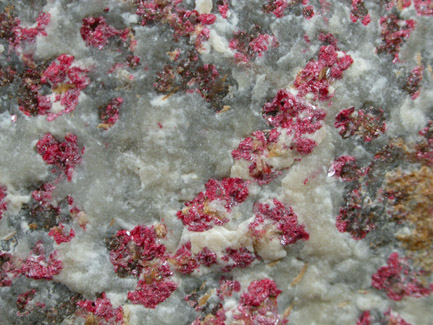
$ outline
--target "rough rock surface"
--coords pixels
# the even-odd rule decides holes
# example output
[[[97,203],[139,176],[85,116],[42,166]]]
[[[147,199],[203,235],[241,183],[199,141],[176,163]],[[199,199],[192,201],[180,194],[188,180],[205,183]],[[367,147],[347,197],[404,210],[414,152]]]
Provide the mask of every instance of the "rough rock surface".
[[[0,1],[0,313],[1,324],[431,324],[433,317],[433,42],[433,1],[429,0],[94,0],[51,0],[11,1]]]

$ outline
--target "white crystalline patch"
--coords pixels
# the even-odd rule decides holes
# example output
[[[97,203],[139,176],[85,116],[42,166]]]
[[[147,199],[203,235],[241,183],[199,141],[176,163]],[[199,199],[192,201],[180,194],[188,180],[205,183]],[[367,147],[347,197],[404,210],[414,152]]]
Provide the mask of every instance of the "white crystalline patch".
[[[153,98],[150,103],[153,106],[159,107],[162,106],[166,106],[170,105],[170,101],[167,99],[165,98],[168,96],[164,95],[160,95]]]
[[[322,258],[341,259],[347,258],[352,254],[351,249],[348,245],[348,240],[350,243],[350,236],[340,233],[336,228],[331,193],[329,188],[324,182],[327,176],[327,172],[325,166],[332,160],[333,154],[333,148],[330,137],[325,137],[326,133],[326,129],[322,128],[317,134],[315,141],[321,141],[321,145],[315,148],[311,154],[304,157],[300,164],[295,164],[291,167],[286,176],[282,181],[282,201],[292,206],[299,218],[299,222],[305,224],[306,229],[310,236],[309,240],[304,242],[302,250],[308,256],[321,256]],[[307,185],[304,180],[308,180]]]
[[[122,294],[111,292],[106,292],[106,295],[108,299],[109,299],[113,306],[113,308],[116,308],[124,303],[124,298],[125,300],[124,294]]]
[[[315,94],[310,92],[306,94],[305,97],[305,98],[309,100],[313,100],[315,96]]]
[[[342,51],[337,51],[337,57],[340,58],[344,57],[346,54]]]
[[[126,25],[127,24],[134,24],[138,23],[138,15],[129,13],[125,13],[121,15]]]
[[[275,168],[277,170],[281,170],[287,168],[288,168],[293,165],[294,161],[294,160],[298,155],[297,153],[293,154],[293,151],[291,151],[286,154],[278,157],[273,157],[265,159],[265,162],[269,164]]]
[[[249,166],[252,162],[243,159],[241,160],[235,160],[233,165],[231,169],[230,177],[235,178],[241,178],[245,180],[250,180],[254,179],[249,175]]]
[[[85,295],[93,295],[101,292],[106,291],[108,285],[113,278],[114,274],[114,270],[108,258],[106,248],[102,246],[98,246],[90,236],[87,234],[80,237],[79,239],[79,235],[75,237],[68,243],[64,243],[58,247],[59,257],[64,265],[61,273],[55,277],[56,281],[60,282],[66,285],[72,290]]]
[[[309,198],[304,195],[300,195],[294,191],[287,190],[287,196],[290,197],[297,207],[302,205],[302,214],[297,211],[301,209],[295,208],[299,216],[303,217],[303,221],[310,236],[310,239],[304,243],[303,251],[308,255],[327,257],[336,259],[343,258],[347,258],[352,253],[346,241],[350,239],[348,235],[340,233],[336,228],[333,218],[332,203],[330,195],[328,191],[317,188],[309,193]],[[293,180],[289,183],[287,178],[282,181],[287,186],[294,181],[296,174],[300,174],[297,183],[303,183],[305,175],[294,168],[288,176]],[[329,220],[324,217],[329,215]],[[316,215],[320,212],[320,216]]]
[[[195,254],[199,253],[202,249],[206,247],[214,252],[224,252],[228,246],[229,247],[236,249],[242,246],[252,248],[252,240],[246,236],[248,229],[247,227],[240,227],[234,231],[226,229],[223,227],[216,227],[204,232],[190,232],[184,229],[181,242],[191,240],[191,251]]]
[[[287,90],[290,93],[296,97],[298,95],[299,91],[295,88],[288,86],[283,89]]]
[[[326,138],[328,133],[327,130],[327,126],[325,125],[323,125],[320,129],[315,132],[316,133],[308,134],[304,135],[304,138],[307,138],[313,140],[317,143],[317,145],[321,144]]]
[[[376,96],[382,93],[385,88],[387,84],[387,79],[384,77],[380,77],[374,82],[371,91],[371,93],[376,95]]]
[[[248,225],[255,219],[253,217],[243,222],[235,230],[229,230],[223,227],[215,227],[207,231],[201,232],[192,232],[184,230],[180,243],[191,241],[191,251],[195,254],[199,253],[202,249],[206,247],[220,256],[224,254],[227,248],[237,249],[244,247],[252,252],[256,250],[256,253],[266,261],[273,261],[285,257],[287,253],[281,243],[278,235],[276,235],[276,227],[268,223],[268,230],[264,237],[259,240],[253,248],[253,240],[249,230]]]
[[[71,54],[77,57],[80,54],[86,51],[86,46],[79,32],[77,34],[74,24],[65,25],[64,10],[61,3],[56,1],[57,2],[50,2],[45,6],[43,11],[50,14],[50,22],[45,29],[47,36],[39,34],[36,39],[36,50],[35,54],[37,58],[46,59],[65,53]]]
[[[229,44],[228,40],[224,37],[220,36],[216,31],[212,29],[209,34],[209,38],[208,42],[213,48],[216,52],[222,53],[228,56],[232,56],[234,55],[233,51],[229,48]]]
[[[14,191],[13,192],[9,186],[8,189],[7,196],[6,198],[8,203],[8,207],[7,209],[9,213],[18,213],[24,203],[28,203],[30,200],[30,195],[21,195],[18,193]]]
[[[266,93],[266,92],[269,87],[268,83],[266,79],[267,79],[265,74],[261,74],[263,75],[258,75],[256,79],[256,84],[255,84],[252,92],[253,94],[253,98],[255,99],[259,99],[265,97]]]
[[[275,225],[268,225],[269,228],[264,237],[259,240],[256,246],[256,251],[258,255],[266,261],[274,261],[282,258],[286,256],[287,252],[281,244],[280,238],[276,234],[277,230]]]
[[[207,14],[211,13],[213,5],[212,0],[197,0],[195,1],[196,5],[195,10],[196,10],[201,14]]]
[[[420,298],[408,297],[404,298],[405,303],[398,312],[401,316],[406,321],[411,324],[422,324],[431,325],[431,299],[427,300],[425,304],[419,303]]]
[[[297,151],[288,149],[293,141],[293,136],[287,133],[287,129],[279,128],[277,130],[281,133],[276,144],[273,145],[272,152],[270,152],[266,149],[260,156],[262,162],[271,166],[277,171],[291,167],[295,163],[295,159],[302,157]],[[246,180],[251,180],[252,178],[249,173],[249,167],[252,162],[244,159],[239,160],[234,160],[234,163],[231,169],[230,177],[239,177]],[[325,126],[324,126],[313,134],[304,135],[303,138],[314,140],[319,145],[327,135]]]
[[[372,69],[372,64],[367,60],[363,58],[362,57],[360,53],[356,52],[348,51],[347,54],[351,56],[354,62],[344,73],[344,77],[359,78],[370,70]],[[374,54],[374,47],[370,49],[372,50]]]
[[[205,41],[207,42],[203,42],[198,50],[199,53],[202,54],[208,54],[210,52],[211,46],[209,43],[209,41]]]
[[[309,137],[321,144],[299,162],[297,150],[290,150],[285,154],[264,158],[266,162],[279,169],[290,167],[284,179],[276,179],[269,186],[249,185],[249,200],[277,197],[287,206],[292,206],[311,238],[298,244],[299,251],[282,259],[276,272],[261,262],[252,267],[232,272],[234,277],[242,283],[242,292],[223,301],[230,324],[241,294],[252,280],[272,277],[283,292],[279,298],[280,312],[289,304],[287,296],[294,299],[294,308],[289,318],[291,324],[355,324],[360,312],[366,310],[382,313],[391,305],[408,322],[414,324],[430,324],[431,297],[416,299],[407,297],[396,305],[383,293],[370,289],[371,277],[387,256],[374,256],[367,241],[355,241],[347,234],[338,232],[335,226],[343,185],[326,175],[330,163],[339,152],[340,137],[326,136],[334,126],[333,112],[352,106],[358,107],[363,100],[384,101],[393,87],[392,76],[381,75],[381,66],[388,60],[390,69],[401,70],[413,68],[416,51],[430,53],[423,36],[428,23],[416,15],[413,6],[402,11],[403,19],[417,19],[417,29],[403,48],[401,63],[391,65],[392,56],[377,55],[375,47],[381,43],[379,17],[373,6],[368,8],[375,22],[366,27],[350,23],[350,6],[337,6],[334,0],[329,23],[322,23],[323,17],[318,8],[313,20],[300,19],[304,28],[298,31],[286,27],[295,22],[291,14],[277,20],[272,14],[263,15],[261,7],[252,8],[250,4],[240,1],[230,1],[229,19],[223,19],[213,5],[213,0],[188,1],[202,14],[214,13],[217,17],[216,23],[205,27],[211,29],[202,62],[224,64],[233,54],[228,42],[235,31],[251,23],[250,14],[257,9],[261,14],[255,18],[259,24],[271,19],[270,29],[280,37],[281,44],[275,57],[277,66],[262,65],[260,60],[249,69],[234,68],[233,76],[240,88],[233,93],[252,91],[253,102],[262,103],[286,82],[292,82],[296,75],[319,50],[317,36],[321,30],[333,33],[355,61],[337,84],[339,89],[333,105],[328,110],[328,130],[324,128]],[[213,120],[197,119],[191,122],[179,93],[166,99],[165,95],[154,97],[154,89],[139,89],[140,101],[136,104],[136,93],[126,90],[125,101],[132,104],[120,114],[127,127],[120,136],[133,147],[120,145],[117,151],[98,152],[94,150],[99,138],[94,139],[86,122],[77,118],[47,122],[45,116],[27,118],[18,112],[18,123],[11,126],[3,120],[11,117],[3,112],[0,151],[7,153],[0,161],[2,182],[8,189],[8,216],[18,213],[19,208],[32,197],[23,190],[31,180],[42,181],[48,179],[50,169],[36,153],[34,147],[41,134],[49,131],[59,135],[69,131],[83,135],[80,139],[89,154],[83,162],[83,171],[90,171],[75,184],[67,184],[73,196],[80,196],[84,207],[98,212],[90,217],[87,233],[96,225],[108,224],[112,217],[121,229],[131,229],[138,224],[154,225],[154,220],[164,216],[169,231],[178,232],[170,238],[172,247],[166,247],[170,253],[175,252],[183,224],[176,217],[176,211],[195,195],[190,186],[195,182],[202,184],[209,165],[183,170],[174,162],[190,165],[199,158],[187,150],[174,156],[161,158],[160,151],[148,152],[149,148],[183,148],[186,135],[175,130],[188,130],[190,123],[197,123],[203,129],[214,127]],[[121,29],[141,20],[124,0],[78,2],[49,1],[41,11],[51,14],[46,36],[37,36],[35,58],[51,60],[64,52],[75,56],[74,66],[99,68],[98,53],[85,46],[79,31],[83,17],[104,15],[102,9],[109,6],[112,19],[119,12],[126,11],[115,24]],[[56,246],[65,269],[54,279],[91,299],[104,290],[114,307],[127,303],[127,292],[135,289],[137,278],[120,279],[114,272],[101,233],[84,236],[77,226],[77,236],[69,243]],[[433,98],[430,72],[425,71],[420,97],[414,101],[402,90],[396,90],[396,100],[382,109],[389,109],[392,117],[388,122],[388,136],[411,135],[413,141],[419,140],[417,132],[425,126]],[[239,248],[246,245],[252,252],[253,246],[247,228],[252,218],[237,227],[227,229],[231,223],[202,233],[184,231],[181,242],[191,240],[195,254],[205,247],[222,255],[227,247]],[[182,289],[177,291],[154,311],[139,305],[127,305],[131,315],[130,324],[186,324],[188,316],[179,313],[185,303]],[[164,37],[160,34],[162,24],[136,27],[143,67],[154,64],[173,46],[162,47],[160,51],[151,51],[152,46],[159,48]],[[265,238],[253,248],[265,259],[272,260],[285,256],[286,252],[276,237]],[[239,121],[235,136],[249,134],[254,128],[248,129],[252,119],[261,115],[261,106],[253,104],[248,114],[233,116]],[[229,151],[218,138],[232,137],[222,129],[215,133],[210,155],[230,159]],[[231,176],[250,180],[249,169],[250,161],[233,161]],[[297,263],[309,265],[303,279],[294,288],[289,285],[295,275],[291,274]],[[139,68],[132,75],[139,80],[153,82],[153,75]],[[150,194],[153,200],[139,198],[129,202],[131,195],[141,187]],[[130,174],[139,178],[137,188],[118,184]],[[23,258],[28,257],[27,238],[22,238],[16,256]],[[219,214],[226,213],[220,202],[210,203],[208,208]],[[179,179],[184,184],[185,198],[181,197],[176,186],[170,186]],[[357,157],[367,155],[364,146],[350,148]],[[101,83],[107,78],[105,69],[93,71]],[[52,98],[52,114],[65,108]],[[343,28],[348,27],[364,31],[349,37]],[[240,111],[245,102],[233,104],[228,114]],[[226,177],[231,168],[227,162],[226,169],[211,177]],[[123,200],[111,193],[118,186],[125,195]],[[96,119],[93,98],[85,103]],[[80,103],[87,92],[89,97],[95,96],[90,87],[80,94]],[[280,138],[279,144],[290,144],[292,140],[289,135]],[[156,212],[148,214],[141,208],[153,204]],[[29,232],[28,222],[23,220],[18,229]],[[138,121],[136,126],[127,124],[130,114]],[[201,113],[203,101],[191,104]],[[118,137],[109,131],[104,133],[106,139]],[[7,220],[3,218],[0,229],[6,231]],[[231,215],[245,213],[241,206]],[[302,37],[307,34],[312,42],[308,45]],[[401,234],[410,233],[410,228],[401,228]],[[203,149],[198,156],[205,156],[210,149]],[[295,95],[299,91],[288,86],[288,90]],[[106,48],[103,57],[112,57]],[[359,83],[359,88],[350,86],[354,81]],[[24,122],[33,127],[21,128]],[[0,44],[0,53],[6,50]],[[98,182],[106,177],[112,180]],[[305,56],[304,61],[294,59]],[[128,72],[122,75],[129,80]]]
[[[226,201],[224,200],[214,200],[207,204],[207,209],[209,213],[217,215],[221,217],[222,218],[229,218],[229,214],[225,206],[226,205]]]
[[[149,165],[146,161],[144,161],[134,154],[130,152],[124,154],[118,159],[118,163],[123,165],[132,171],[137,173],[140,179],[142,188],[145,188],[152,185],[157,185],[160,179],[161,172],[162,173],[168,176],[171,172],[169,162],[162,162],[157,166],[153,165]]]
[[[124,82],[130,82],[134,78],[132,74],[128,71],[124,69],[121,69],[117,71],[117,77],[118,79],[123,81]]]
[[[411,136],[410,141],[418,141],[419,137],[418,132],[424,128],[428,121],[428,114],[431,110],[431,103],[433,99],[433,92],[428,89],[422,89],[420,95],[416,100],[412,100],[408,95],[400,107],[395,107],[391,112],[391,118],[387,122],[387,134],[390,136],[399,137],[405,131]]]
[[[302,299],[322,299],[326,295],[328,290],[328,286],[325,280],[322,276],[324,269],[314,265],[308,268],[304,275],[302,279],[301,285],[297,286],[297,296]]]
[[[58,102],[54,102],[51,107],[51,112],[56,114],[60,112],[64,109],[64,107],[60,102],[59,100]]]
[[[251,87],[253,84],[253,74],[247,71],[239,70],[232,70],[232,76],[236,81],[238,84],[239,89],[245,89]]]
[[[385,301],[379,296],[373,293],[367,293],[365,294],[359,294],[357,298],[356,299],[356,306],[362,311],[370,310],[371,309],[380,307],[384,308],[386,305],[386,301]]]
[[[399,108],[400,114],[400,119],[403,127],[408,131],[415,130],[419,130],[423,128],[426,123],[426,118],[424,114],[421,110],[414,108],[413,101],[409,98],[407,98],[403,105]]]

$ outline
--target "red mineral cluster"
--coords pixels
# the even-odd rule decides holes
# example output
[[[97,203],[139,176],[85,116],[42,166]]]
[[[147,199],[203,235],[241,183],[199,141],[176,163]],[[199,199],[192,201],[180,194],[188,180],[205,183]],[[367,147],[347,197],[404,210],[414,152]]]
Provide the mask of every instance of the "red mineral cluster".
[[[283,324],[285,323],[278,314],[278,307],[277,298],[281,292],[281,290],[277,289],[275,282],[269,279],[261,279],[263,280],[252,281],[248,287],[248,291],[241,294],[240,302],[233,316],[234,320],[242,321],[247,324]]]
[[[254,25],[250,31],[238,31],[233,34],[233,38],[230,42],[229,47],[235,51],[234,57],[237,62],[242,62],[246,63],[258,56],[260,57],[271,47],[278,47],[278,42],[275,36],[272,36],[268,34],[262,34],[260,26]]]
[[[185,203],[185,208],[177,212],[177,216],[190,231],[200,232],[211,229],[215,225],[223,225],[229,221],[224,215],[220,215],[219,211],[213,210],[210,206],[211,202],[220,203],[226,212],[230,212],[233,207],[245,201],[248,195],[248,188],[246,182],[239,178],[225,178],[221,181],[210,179],[205,185],[205,191],[200,193],[191,201]]]
[[[32,289],[27,291],[20,294],[19,295],[16,301],[17,311],[18,309],[18,314],[21,316],[29,313],[28,306],[29,302],[34,299],[35,293],[36,295],[36,289]]]
[[[356,325],[370,325],[380,323],[380,324],[399,325],[411,325],[411,324],[405,321],[401,316],[394,312],[390,309],[389,309],[381,315],[372,316],[370,311],[366,311],[361,314],[358,319]]]
[[[406,83],[403,88],[411,97],[414,100],[419,97],[420,93],[421,83],[423,79],[423,66],[416,66],[411,72],[408,77]]]
[[[371,18],[369,13],[364,4],[364,0],[352,0],[352,9],[350,17],[351,17],[352,22],[356,23],[359,19],[360,20],[362,24],[366,26],[371,22]]]
[[[429,16],[433,15],[433,1],[431,0],[414,0],[414,5],[418,15],[423,16]]]
[[[362,176],[362,171],[358,167],[356,163],[356,159],[351,156],[340,156],[333,162],[329,170],[328,176],[334,176],[340,178],[344,181],[352,181]]]
[[[305,230],[304,225],[299,225],[296,214],[290,206],[288,210],[279,200],[273,199],[272,205],[265,203],[256,204],[254,209],[255,213],[255,219],[249,226],[250,230],[257,236],[260,238],[262,235],[264,230],[260,228],[269,220],[275,225],[279,236],[281,245],[284,246],[295,244],[299,240],[309,240],[309,235]]]
[[[58,244],[64,243],[66,242],[70,242],[75,235],[75,232],[73,228],[69,228],[69,233],[65,230],[65,226],[63,224],[59,223],[58,225],[50,229],[48,235],[53,238],[56,242]]]
[[[386,125],[382,109],[369,106],[363,109],[360,109],[355,112],[355,108],[353,107],[343,110],[336,115],[334,126],[339,129],[339,133],[343,138],[347,138],[356,135],[362,138],[366,143],[378,137],[386,132]]]
[[[264,12],[268,13],[272,13],[278,18],[279,18],[283,17],[285,9],[288,7],[288,0],[268,0],[266,4],[263,7]]]
[[[157,72],[155,82],[153,85],[156,91],[162,93],[167,93],[166,98],[179,91],[184,91],[187,93],[197,93],[207,102],[211,103],[218,111],[222,109],[217,106],[219,100],[224,98],[228,93],[228,86],[226,82],[227,75],[222,76],[214,64],[201,64],[198,54],[192,51],[186,53],[181,56],[180,52],[176,50],[169,53],[173,58],[174,65],[165,65],[162,72]]]
[[[222,300],[224,300],[226,296],[227,297],[231,297],[233,294],[233,292],[238,292],[241,290],[241,286],[239,282],[237,281],[228,279],[224,277],[222,277],[219,281],[219,287],[217,290],[217,296]]]
[[[13,260],[13,256],[10,254],[6,252],[4,252],[0,250],[0,287],[8,287],[12,285],[12,281],[11,274],[14,272],[15,268],[15,264]]]
[[[189,240],[187,243],[183,245],[177,250],[175,255],[172,258],[176,267],[176,271],[183,274],[190,274],[196,269],[200,266],[197,260],[193,255],[191,251],[191,243]]]
[[[90,314],[93,315],[97,318],[98,322],[93,323],[116,324],[123,324],[123,308],[121,307],[114,308],[110,300],[109,300],[106,295],[104,291],[95,301],[87,300],[81,300],[77,302],[77,305],[80,309],[79,313],[87,320],[93,319],[86,316]]]
[[[402,20],[398,19],[396,15],[390,14],[380,18],[380,24],[382,28],[382,32],[381,32],[383,44],[377,47],[377,53],[387,53],[393,55],[393,63],[399,62],[399,54],[401,47],[406,39],[408,39],[411,33],[415,28],[416,22],[413,20]]]
[[[6,199],[7,194],[7,190],[6,186],[0,185],[0,221],[2,218],[3,214],[7,209],[7,204],[8,206]]]
[[[43,112],[47,114],[47,118],[50,122],[65,113],[69,113],[76,109],[81,91],[85,89],[89,85],[90,81],[87,75],[88,71],[74,64],[74,56],[62,54],[43,72],[40,83],[49,85],[54,93],[53,103],[51,97],[52,96],[40,96],[39,101],[45,107]],[[58,112],[46,112],[51,108],[54,102],[64,108]]]
[[[173,281],[166,280],[172,276],[172,273],[167,262],[163,262],[150,265],[144,268],[142,273],[141,278],[138,282],[136,290],[128,293],[128,299],[135,304],[141,304],[147,308],[156,308],[156,306],[164,301],[171,296],[172,292],[176,290],[177,286]]]
[[[166,249],[164,245],[160,243],[154,227],[147,227],[139,225],[130,231],[124,230],[118,231],[111,244],[110,255],[110,260],[114,267],[115,272],[130,274],[135,276],[139,276],[145,266],[145,261],[150,261],[166,257]]]
[[[426,284],[420,277],[422,276],[422,272],[418,272],[412,271],[407,259],[401,258],[397,252],[393,252],[388,258],[386,266],[380,267],[376,273],[372,275],[372,286],[379,290],[384,290],[390,299],[397,301],[401,300],[406,296],[418,298],[430,295],[433,290],[433,284]]]
[[[226,250],[225,255],[221,259],[228,264],[222,267],[222,272],[229,272],[236,268],[246,268],[258,258],[255,253],[250,251],[246,248],[242,247],[238,249],[234,249],[229,247]]]
[[[222,18],[226,19],[228,15],[229,5],[229,1],[227,0],[218,0],[217,2],[217,6],[219,13],[220,13]]]
[[[331,99],[334,95],[330,88],[330,84],[335,80],[341,79],[344,71],[348,69],[352,65],[353,61],[350,55],[348,55],[343,52],[338,52],[336,47],[332,45],[320,47],[318,60],[311,60],[298,75],[294,83],[294,85],[299,92],[299,96],[307,96],[313,100],[318,100],[322,101]]]
[[[121,97],[111,99],[108,104],[104,107],[100,107],[99,110],[99,116],[101,123],[97,126],[101,128],[105,130],[111,129],[110,128],[115,125],[119,118],[119,112],[122,106],[123,102],[123,98]]]
[[[62,271],[63,267],[63,263],[56,258],[57,252],[55,251],[46,256],[44,248],[42,242],[37,242],[31,253],[22,263],[21,267],[17,270],[17,274],[21,274],[29,278],[39,280],[39,279],[52,280],[54,275],[58,274]]]
[[[63,142],[56,140],[51,133],[47,133],[37,142],[36,147],[37,151],[41,156],[46,164],[53,165],[67,176],[67,180],[71,181],[75,167],[81,163],[84,152],[84,146],[80,149],[77,143],[78,139],[76,135],[71,133],[66,134]]]
[[[32,194],[33,199],[37,202],[43,207],[45,208],[52,207],[51,203],[52,197],[52,192],[55,190],[56,186],[52,184],[48,183],[41,185],[38,189],[33,191]]]
[[[325,111],[312,105],[301,98],[297,97],[285,89],[279,89],[272,101],[265,104],[262,110],[264,118],[268,124],[274,127],[280,127],[287,130],[287,132],[293,134],[295,138],[299,138],[304,135],[313,133],[319,130],[323,126],[322,122],[326,115]]]
[[[246,160],[252,162],[249,166],[249,175],[260,184],[267,184],[279,174],[279,170],[275,169],[269,162],[266,162],[265,158],[270,157],[273,153],[273,148],[276,144],[281,133],[276,129],[273,129],[269,132],[257,131],[253,132],[251,136],[246,138],[240,142],[238,148],[232,151],[232,156],[234,160]]]
[[[176,283],[168,279],[173,275],[168,262],[169,256],[166,252],[166,247],[160,243],[159,238],[162,233],[160,227],[155,226],[149,227],[139,225],[130,231],[121,230],[106,244],[110,252],[110,260],[114,267],[115,272],[122,277],[129,275],[137,276],[139,279],[136,290],[128,293],[128,299],[135,304],[141,304],[147,308],[156,308],[157,305],[167,299],[177,287]],[[183,250],[176,257],[180,262]],[[181,263],[178,270],[184,270]]]
[[[80,33],[87,46],[92,46],[97,48],[100,50],[104,48],[108,43],[110,38],[117,36],[125,41],[128,37],[129,31],[128,27],[124,30],[118,30],[111,26],[107,24],[105,18],[101,16],[102,17],[88,17],[83,19],[83,24],[80,30]]]
[[[302,9],[303,15],[306,19],[311,19],[314,14],[314,10],[313,6],[307,6],[309,0],[267,0],[267,2],[261,7],[265,13],[273,13],[276,18],[282,18],[286,13],[286,11],[290,11],[293,8],[298,7],[301,5],[306,6]]]
[[[2,36],[8,40],[10,48],[18,52],[22,51],[27,52],[25,47],[30,44],[35,43],[36,37],[40,35],[47,36],[47,34],[45,30],[51,19],[50,14],[46,13],[41,13],[36,19],[36,27],[22,27],[21,22],[18,18],[14,17],[11,11],[7,10],[0,19],[5,21],[7,23],[2,23],[0,29]],[[29,54],[25,53],[25,56],[31,55]]]
[[[209,267],[215,264],[217,264],[217,255],[208,248],[206,247],[204,247],[197,255],[197,259],[200,264]]]
[[[237,297],[241,289],[240,282],[223,277],[219,281],[219,285],[216,296],[220,301],[211,300],[212,294],[210,291],[200,297],[197,289],[191,294],[185,297],[186,301],[199,312],[203,315],[196,318],[192,325],[221,325],[226,324],[226,314],[232,315],[232,322],[246,324],[276,324],[278,325],[287,324],[286,316],[278,314],[278,306],[277,299],[281,291],[271,279],[263,279],[252,281],[247,288],[241,295],[237,306],[230,306],[226,309],[222,308],[225,298],[230,297]],[[211,312],[206,313],[206,310],[211,310]]]
[[[182,38],[187,38],[194,41],[196,50],[200,50],[202,46],[202,42],[207,40],[209,37],[209,29],[205,26],[211,25],[215,22],[216,16],[212,14],[200,14],[195,10],[188,10],[180,6],[182,2],[178,0],[174,1],[137,0],[135,2],[137,8],[136,13],[141,19],[141,24],[144,26],[158,23],[168,25],[173,31],[173,39],[176,43]],[[229,3],[224,3],[221,8],[226,12],[225,6]]]

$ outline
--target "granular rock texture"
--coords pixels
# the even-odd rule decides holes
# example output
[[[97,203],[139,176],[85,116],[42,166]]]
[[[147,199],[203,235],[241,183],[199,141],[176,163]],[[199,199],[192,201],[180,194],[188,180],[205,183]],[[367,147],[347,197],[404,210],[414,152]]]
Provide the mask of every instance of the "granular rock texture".
[[[433,0],[250,0],[49,0],[17,1],[0,1],[0,324],[400,324],[431,324],[433,317],[433,191]]]

